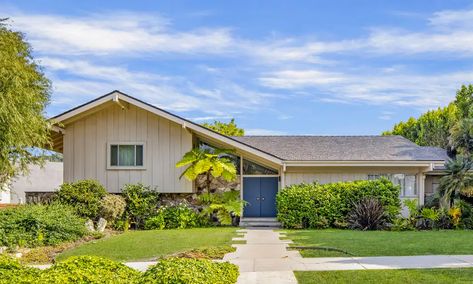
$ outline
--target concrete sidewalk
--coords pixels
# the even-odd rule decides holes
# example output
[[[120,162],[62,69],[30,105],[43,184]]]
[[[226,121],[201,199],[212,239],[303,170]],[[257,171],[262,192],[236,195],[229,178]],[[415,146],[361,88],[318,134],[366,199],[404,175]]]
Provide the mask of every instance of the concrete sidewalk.
[[[239,283],[270,283],[272,284],[281,283],[287,284],[298,283],[292,271],[312,271],[345,270],[384,269],[441,268],[452,268],[473,267],[473,255],[439,255],[417,256],[365,257],[344,257],[322,258],[302,258],[298,251],[287,250],[288,244],[292,242],[288,240],[281,240],[282,235],[274,230],[257,228],[250,228],[240,231],[245,234],[243,238],[238,238],[235,240],[246,240],[246,244],[233,245],[237,248],[235,252],[225,255],[224,260],[229,261],[240,267],[240,274]]]

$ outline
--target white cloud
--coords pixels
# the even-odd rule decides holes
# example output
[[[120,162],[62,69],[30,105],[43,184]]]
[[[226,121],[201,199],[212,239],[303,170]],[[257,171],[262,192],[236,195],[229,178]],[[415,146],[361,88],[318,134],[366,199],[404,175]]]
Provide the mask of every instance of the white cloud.
[[[120,13],[93,15],[82,17],[77,17],[53,15],[14,13],[11,16],[13,26],[26,34],[36,51],[49,54],[94,54],[98,55],[103,54],[128,55],[142,52],[153,53],[165,52],[186,53],[222,53],[233,42],[229,30],[225,28],[208,29],[204,28],[181,32],[170,30],[169,21],[158,15],[133,13]]]
[[[273,88],[286,88],[288,89],[330,84],[339,82],[343,80],[343,77],[339,74],[331,72],[324,72],[324,71],[305,69],[307,70],[284,70],[275,72],[263,77],[259,78],[260,82],[265,86]]]

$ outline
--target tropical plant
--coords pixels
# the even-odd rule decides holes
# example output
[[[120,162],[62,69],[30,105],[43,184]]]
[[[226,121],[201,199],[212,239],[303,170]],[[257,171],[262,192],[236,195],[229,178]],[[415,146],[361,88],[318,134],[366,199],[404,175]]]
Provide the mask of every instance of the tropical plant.
[[[451,207],[448,211],[449,216],[450,216],[452,221],[452,225],[457,229],[460,223],[462,213],[460,208],[458,207]]]
[[[385,225],[387,217],[383,206],[379,199],[371,197],[367,197],[362,199],[358,202],[354,204],[354,208],[348,215],[347,220],[349,227],[353,229],[368,230],[375,230],[382,229]]]
[[[202,215],[210,217],[215,214],[221,225],[232,225],[232,217],[241,217],[241,212],[246,203],[245,201],[240,199],[240,192],[232,190],[227,192],[210,194],[211,193],[207,193],[201,194],[198,198],[201,204],[205,205],[201,213]]]
[[[217,178],[221,177],[227,181],[234,181],[236,178],[236,168],[234,164],[228,156],[225,156],[233,152],[231,150],[212,148],[214,149],[197,147],[186,153],[180,161],[175,164],[177,168],[187,166],[181,175],[180,178],[184,177],[191,181],[195,180],[200,175],[205,175],[206,179],[206,188],[208,193],[210,193],[211,177]]]
[[[458,156],[454,159],[450,160],[445,163],[445,167],[446,175],[440,179],[440,192],[441,196],[440,201],[440,207],[448,209],[453,204],[454,199],[458,199],[461,191],[473,185],[473,175],[469,172],[473,166],[473,162],[470,158],[462,156]]]
[[[124,216],[136,228],[143,228],[146,219],[153,215],[157,208],[159,199],[159,193],[155,190],[149,186],[145,186],[140,183],[138,184],[126,184],[122,190],[122,196],[125,198],[126,204]]]
[[[25,37],[22,33],[13,31],[0,18],[0,140],[0,186],[16,175],[27,172],[29,164],[41,164],[44,160],[38,149],[50,147],[50,124],[43,114],[50,98],[50,82],[44,75],[41,68],[33,58],[30,45],[25,41]]]
[[[415,226],[419,229],[432,229],[440,217],[440,212],[434,208],[429,208],[426,207],[422,208],[419,214],[419,218]]]
[[[229,123],[220,122],[215,120],[212,124],[208,123],[204,123],[202,124],[203,126],[215,131],[224,135],[231,136],[243,136],[244,134],[244,129],[238,127],[235,122],[235,119],[232,118]]]

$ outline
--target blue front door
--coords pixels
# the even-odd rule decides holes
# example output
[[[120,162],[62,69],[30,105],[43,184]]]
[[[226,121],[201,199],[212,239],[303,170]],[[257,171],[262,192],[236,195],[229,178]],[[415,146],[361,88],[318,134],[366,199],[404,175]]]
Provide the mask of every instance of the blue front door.
[[[244,209],[244,217],[276,217],[276,195],[278,191],[278,177],[243,177],[243,199],[248,203]]]

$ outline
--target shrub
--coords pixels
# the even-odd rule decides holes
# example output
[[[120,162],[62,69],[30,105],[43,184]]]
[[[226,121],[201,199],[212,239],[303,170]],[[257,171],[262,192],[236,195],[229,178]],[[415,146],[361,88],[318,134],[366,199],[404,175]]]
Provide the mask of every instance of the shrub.
[[[125,199],[126,203],[125,213],[125,217],[137,228],[143,228],[145,220],[149,218],[156,210],[158,203],[158,199],[159,195],[157,191],[152,189],[148,186],[145,186],[141,184],[134,184],[136,185],[129,184],[124,187],[122,191],[122,195]]]
[[[7,246],[12,247],[17,245],[21,247],[23,246],[32,247],[43,245],[55,245],[67,241],[77,240],[86,234],[86,231],[83,219],[76,215],[74,209],[68,206],[60,204],[52,204],[50,205],[27,205],[0,210],[0,246]]]
[[[160,262],[146,271],[140,279],[140,283],[152,283],[179,284],[183,283],[202,284],[225,284],[236,283],[239,274],[237,266],[228,262],[218,263],[203,259],[175,258],[166,259],[160,260]]]
[[[63,262],[56,263],[50,268],[44,271],[37,283],[119,283],[136,283],[137,280],[141,273],[121,263],[95,256],[75,256],[77,257],[72,257]]]
[[[204,193],[199,196],[199,202],[204,205],[202,215],[209,217],[216,216],[221,225],[231,225],[234,217],[240,217],[242,209],[246,204],[246,202],[240,199],[240,191],[232,190],[221,193]]]
[[[380,180],[345,182],[341,182],[321,185],[317,183],[307,184],[292,185],[283,189],[277,196],[278,219],[285,228],[323,228],[333,226],[344,223],[348,214],[359,201],[366,197],[372,197],[377,198],[388,213],[388,220],[394,219],[400,210],[399,187],[393,185],[388,179],[378,179]]]
[[[355,204],[353,209],[348,215],[347,220],[350,228],[354,229],[367,230],[376,230],[381,229],[384,227],[386,220],[386,213],[381,203],[378,199],[371,197],[367,197],[362,199],[357,203]]]
[[[461,212],[461,216],[460,227],[464,228],[465,229],[473,229],[473,206],[469,203],[463,200],[459,200],[456,205],[460,208]]]
[[[193,209],[188,206],[184,204],[181,204],[173,206],[164,206],[159,208],[154,216],[145,221],[145,229],[170,229],[177,228],[181,229],[188,228],[199,227],[205,224],[205,220],[197,213]]]
[[[15,283],[36,283],[37,278],[41,274],[39,269],[27,267],[20,264],[18,260],[13,258],[6,255],[0,255],[0,284]]]
[[[101,217],[105,218],[108,222],[112,223],[123,215],[126,206],[126,202],[124,198],[118,195],[110,194],[108,194],[102,198],[101,203]]]
[[[416,226],[418,229],[430,229],[434,228],[435,224],[439,219],[440,215],[439,211],[434,208],[429,208],[425,207],[420,210],[419,217],[417,221]]]
[[[90,219],[97,220],[99,216],[101,208],[101,200],[107,193],[105,189],[98,181],[92,180],[82,180],[75,182],[62,184],[57,193],[57,199],[62,203],[70,205],[74,207],[79,215]]]

